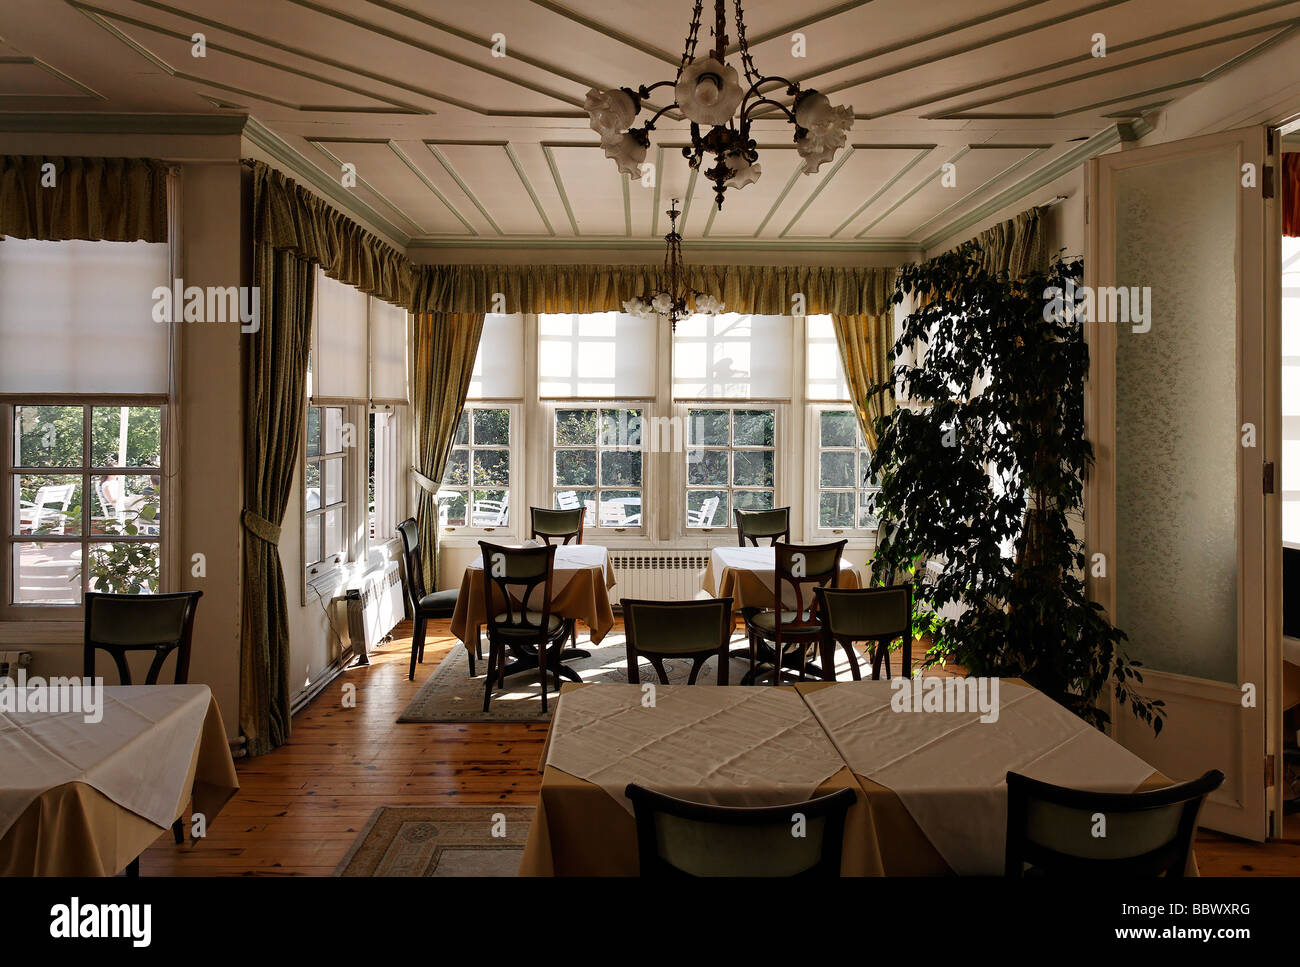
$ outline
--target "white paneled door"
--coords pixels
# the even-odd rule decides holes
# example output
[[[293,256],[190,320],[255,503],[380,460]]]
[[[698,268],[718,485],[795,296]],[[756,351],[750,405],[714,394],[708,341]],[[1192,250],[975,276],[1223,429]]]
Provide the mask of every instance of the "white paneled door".
[[[1165,702],[1166,721],[1159,736],[1122,706],[1112,708],[1115,738],[1174,779],[1189,779],[1215,767],[1227,778],[1201,814],[1205,826],[1259,841],[1267,836],[1266,758],[1270,751],[1265,706],[1278,683],[1268,673],[1268,656],[1280,653],[1280,615],[1269,599],[1281,546],[1279,496],[1268,491],[1268,472],[1280,457],[1280,409],[1277,300],[1278,239],[1275,203],[1266,199],[1271,182],[1268,130],[1255,127],[1109,154],[1089,162],[1086,283],[1093,298],[1086,328],[1093,360],[1087,393],[1088,433],[1098,457],[1088,487],[1087,526],[1091,592],[1128,636],[1128,653],[1143,663],[1144,693]]]

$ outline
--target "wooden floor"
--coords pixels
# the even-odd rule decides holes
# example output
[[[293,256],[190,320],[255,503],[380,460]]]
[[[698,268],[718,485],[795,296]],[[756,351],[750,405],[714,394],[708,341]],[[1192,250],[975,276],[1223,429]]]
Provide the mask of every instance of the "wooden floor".
[[[444,622],[430,624],[425,663],[418,667],[415,683],[407,681],[410,623],[399,625],[393,642],[371,656],[372,664],[345,672],[293,720],[293,735],[289,744],[264,757],[237,761],[242,789],[217,817],[200,845],[174,846],[169,833],[142,856],[142,875],[329,875],[375,808],[386,805],[535,803],[540,782],[537,767],[547,728],[546,724],[396,724],[401,710],[456,642]],[[1286,838],[1263,846],[1203,833],[1196,850],[1203,875],[1300,875],[1300,817],[1291,817]],[[344,687],[356,685],[356,708],[343,708]]]

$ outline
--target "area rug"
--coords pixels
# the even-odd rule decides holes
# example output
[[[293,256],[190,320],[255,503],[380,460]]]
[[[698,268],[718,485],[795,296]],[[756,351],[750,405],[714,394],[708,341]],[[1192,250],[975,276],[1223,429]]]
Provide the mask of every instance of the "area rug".
[[[526,723],[549,722],[558,696],[551,684],[546,714],[542,712],[536,668],[506,678],[505,689],[495,688],[488,713],[482,711],[485,662],[475,662],[480,674],[471,678],[468,673],[467,650],[459,645],[446,656],[399,716],[398,723],[420,723],[511,722]],[[579,648],[590,653],[590,658],[566,660],[565,665],[577,672],[584,682],[627,682],[625,641],[622,633],[612,632],[598,645],[579,639]],[[692,664],[691,659],[666,659],[664,665],[671,684],[687,684]],[[748,661],[732,658],[729,667],[729,684],[738,686],[748,669]],[[703,685],[716,685],[716,660],[709,659],[702,668],[696,683]],[[837,650],[837,676],[849,678],[849,666],[841,648]],[[658,678],[651,666],[643,660],[640,665],[642,682],[657,682]],[[735,635],[731,644],[732,650],[745,646],[745,636]]]
[[[333,873],[337,877],[511,877],[516,876],[535,809],[530,806],[401,806],[377,808]]]

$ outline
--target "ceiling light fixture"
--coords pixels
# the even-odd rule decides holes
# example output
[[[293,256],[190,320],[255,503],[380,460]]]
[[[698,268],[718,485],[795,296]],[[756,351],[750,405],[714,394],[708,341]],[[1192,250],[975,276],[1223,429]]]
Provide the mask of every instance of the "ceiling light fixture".
[[[693,303],[694,311],[701,314],[717,314],[725,311],[725,305],[715,296],[702,293],[686,285],[684,265],[681,250],[682,237],[677,230],[676,221],[681,213],[677,207],[679,199],[673,199],[672,207],[667,213],[670,219],[670,232],[664,237],[667,245],[662,276],[660,280],[661,289],[624,301],[624,308],[627,313],[645,318],[660,317],[668,319],[674,332],[677,321],[691,314],[688,310],[688,300]]]
[[[615,161],[619,171],[640,178],[650,142],[649,135],[659,118],[675,107],[690,121],[691,145],[681,150],[692,168],[698,170],[706,154],[712,154],[717,162],[703,173],[713,184],[719,211],[727,188],[740,189],[757,181],[761,174],[756,141],[750,137],[751,122],[760,106],[771,107],[794,125],[794,143],[803,160],[802,172],[813,175],[844,145],[854,117],[851,107],[833,106],[826,96],[782,77],[760,75],[754,65],[747,42],[741,0],[735,0],[735,28],[744,79],[743,87],[737,70],[725,62],[728,43],[725,0],[715,0],[714,50],[698,60],[695,55],[704,1],[696,0],[681,62],[675,79],[632,88],[588,91],[585,102],[592,129],[599,133],[606,156]],[[672,86],[676,102],[658,111],[640,128],[631,127],[644,102],[657,87]],[[786,95],[795,99],[789,108],[763,93],[784,84]]]

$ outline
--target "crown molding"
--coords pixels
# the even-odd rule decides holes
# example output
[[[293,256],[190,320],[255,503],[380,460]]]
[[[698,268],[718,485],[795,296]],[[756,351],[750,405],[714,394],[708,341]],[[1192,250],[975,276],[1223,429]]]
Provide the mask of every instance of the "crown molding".
[[[499,249],[560,250],[591,250],[653,253],[662,258],[664,242],[657,238],[638,239],[582,236],[574,238],[540,240],[534,236],[467,239],[413,238],[407,244],[408,250],[476,249],[487,250]],[[811,239],[768,239],[758,240],[742,236],[726,238],[691,238],[687,244],[692,252],[709,251],[797,251],[803,253],[828,252],[896,252],[902,254],[923,254],[923,247],[912,239],[880,239],[838,243],[821,238]]]
[[[237,135],[243,133],[250,118],[245,115],[217,114],[121,114],[98,112],[0,112],[0,132],[21,133],[128,134],[191,135]]]

